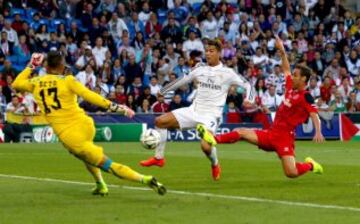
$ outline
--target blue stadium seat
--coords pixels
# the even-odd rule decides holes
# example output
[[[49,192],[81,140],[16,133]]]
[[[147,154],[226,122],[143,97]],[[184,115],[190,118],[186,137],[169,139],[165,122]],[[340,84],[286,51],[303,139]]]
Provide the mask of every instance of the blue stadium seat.
[[[50,28],[52,28],[56,30],[59,24],[65,24],[65,20],[61,19],[52,19],[50,22]]]
[[[20,72],[25,69],[26,65],[13,65],[12,67],[18,72]]]
[[[9,55],[11,56],[7,56],[6,59],[7,60],[9,60],[14,66],[14,64],[18,64],[18,56],[16,55]]]
[[[40,19],[39,22],[40,24],[44,24],[48,26],[49,28],[49,21],[46,19]]]
[[[30,56],[25,57],[21,56],[23,57],[18,57],[18,59],[17,64],[20,65],[25,65],[29,62],[30,58]]]
[[[24,9],[18,8],[12,8],[11,11],[11,15],[14,16],[16,14],[18,14],[23,18],[26,16],[25,11]]]
[[[167,18],[167,11],[163,9],[159,9],[157,12],[158,18],[159,23],[162,24]]]
[[[193,4],[192,5],[192,6],[194,14],[196,14],[200,13],[200,11],[202,3],[198,2]]]
[[[33,16],[37,11],[38,13],[38,10],[31,8],[30,8],[26,10],[26,17],[30,20],[34,19],[33,18]]]

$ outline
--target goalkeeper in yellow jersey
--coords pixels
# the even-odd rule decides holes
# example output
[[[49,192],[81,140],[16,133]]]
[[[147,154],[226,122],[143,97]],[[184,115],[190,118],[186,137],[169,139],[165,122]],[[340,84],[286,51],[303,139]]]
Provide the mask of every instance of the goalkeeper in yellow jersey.
[[[32,70],[41,64],[44,57],[42,54],[34,53],[31,58],[29,65],[21,72],[13,82],[12,87],[18,91],[24,91],[33,93],[35,99],[45,117],[63,144],[71,153],[84,162],[89,171],[95,179],[96,186],[92,194],[101,195],[106,195],[108,192],[107,186],[102,177],[101,170],[112,174],[119,178],[139,182],[147,185],[161,195],[166,193],[166,188],[152,176],[143,175],[138,173],[127,166],[121,164],[113,161],[103,153],[103,147],[93,144],[93,140],[95,133],[95,129],[93,119],[86,115],[84,111],[78,106],[77,99],[78,96],[91,103],[107,109],[113,112],[117,112],[129,117],[134,117],[134,111],[123,105],[113,103],[88,89],[75,79],[72,75],[64,76],[65,64],[64,56],[58,51],[50,51],[47,56],[47,74],[43,76],[31,78]]]

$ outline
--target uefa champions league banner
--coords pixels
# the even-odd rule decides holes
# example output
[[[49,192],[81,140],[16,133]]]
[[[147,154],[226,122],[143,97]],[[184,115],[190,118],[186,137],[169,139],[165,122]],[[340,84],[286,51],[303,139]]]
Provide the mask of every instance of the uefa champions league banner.
[[[154,128],[154,121],[157,115],[151,114],[138,114],[132,119],[116,114],[89,114],[94,120],[96,124],[97,133],[95,141],[127,141],[134,142],[139,141],[140,134],[145,128]],[[34,125],[34,131],[31,136],[23,135],[26,137],[26,141],[45,142],[57,142],[58,140],[51,129],[37,126],[47,126],[40,117],[32,116],[11,115],[7,113],[8,122],[13,123],[22,123],[25,121],[31,121],[30,124]],[[335,114],[331,119],[322,119],[322,132],[326,139],[343,139],[343,130],[346,129],[345,123],[342,124],[339,114]],[[168,135],[168,141],[196,141],[199,139],[195,129],[181,131],[177,130],[169,130]],[[312,139],[315,130],[313,125],[310,120],[304,124],[300,125],[296,128],[296,139]],[[242,127],[249,128],[260,129],[263,127],[259,124],[251,123],[241,123],[239,124],[222,124],[218,129],[216,134],[220,134],[229,132],[236,128]],[[350,117],[353,122],[357,122],[355,114],[351,114]],[[341,117],[345,117],[342,114]],[[360,121],[360,116],[358,118]]]
[[[172,130],[168,131],[168,141],[198,141],[200,138],[197,133],[195,129],[190,129],[188,130],[182,130],[184,131],[176,130]],[[260,129],[262,128],[261,124],[249,123],[244,123],[240,124],[221,124],[218,128],[216,132],[216,134],[222,134],[230,132],[236,128],[245,128],[256,129]]]

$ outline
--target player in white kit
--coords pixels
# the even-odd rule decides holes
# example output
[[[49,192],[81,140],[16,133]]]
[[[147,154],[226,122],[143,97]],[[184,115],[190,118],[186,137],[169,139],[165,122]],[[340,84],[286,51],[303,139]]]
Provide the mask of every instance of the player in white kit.
[[[165,145],[167,138],[167,129],[187,129],[196,128],[197,124],[203,124],[210,132],[215,133],[220,121],[223,111],[224,106],[230,86],[235,85],[240,86],[246,90],[246,97],[245,102],[253,103],[255,96],[250,83],[241,76],[235,73],[233,69],[226,67],[221,63],[220,59],[222,47],[220,41],[209,40],[205,50],[207,64],[200,63],[188,74],[170,83],[160,90],[160,95],[163,95],[169,91],[174,90],[185,84],[195,80],[197,81],[197,93],[192,104],[188,107],[182,108],[163,114],[155,119],[155,127],[159,132],[161,136],[161,143],[155,150],[155,156],[140,162],[141,166],[157,166],[162,167],[165,163],[164,155]],[[203,151],[210,160],[212,169],[212,175],[214,180],[219,180],[221,171],[217,156],[216,148],[201,139],[201,147]]]

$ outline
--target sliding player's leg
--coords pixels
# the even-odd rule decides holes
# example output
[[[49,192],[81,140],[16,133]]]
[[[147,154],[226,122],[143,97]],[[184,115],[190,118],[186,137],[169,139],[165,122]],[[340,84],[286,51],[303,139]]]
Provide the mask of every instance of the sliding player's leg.
[[[154,157],[150,157],[149,159],[141,161],[140,165],[149,167],[150,166],[156,166],[163,167],[165,163],[164,155],[165,151],[165,148],[167,140],[167,129],[169,128],[173,129],[177,129],[179,128],[179,124],[176,118],[173,114],[174,113],[170,112],[155,118],[155,128],[160,134],[160,143],[156,148]]]
[[[108,194],[108,189],[106,184],[104,180],[103,179],[100,168],[97,167],[89,164],[85,162],[85,165],[87,169],[91,174],[94,177],[96,184],[95,188],[91,192],[95,195],[104,195]]]
[[[102,147],[95,145],[92,141],[88,141],[82,143],[80,147],[75,148],[70,146],[71,151],[74,155],[88,164],[95,166],[106,172],[110,173],[119,178],[123,179],[142,183],[154,189],[158,194],[162,195],[166,193],[166,190],[164,186],[156,180],[153,176],[149,176],[145,175],[139,173],[127,166],[117,162],[113,162],[111,159],[104,155]]]
[[[62,132],[59,136],[60,139],[69,151],[77,157],[89,165],[97,167],[104,171],[112,174],[120,178],[132,181],[140,182],[145,184],[154,189],[158,194],[164,194],[166,191],[162,184],[158,183],[154,177],[150,176],[146,176],[139,173],[133,170],[129,167],[120,163],[114,162],[109,158],[104,155],[102,147],[96,145],[91,141],[94,137],[95,133],[95,129],[94,124],[92,119],[87,118],[82,121],[77,121],[77,124],[72,126],[71,131],[70,129]],[[95,169],[88,170],[93,174],[98,171]]]
[[[202,124],[197,125],[197,130],[201,138],[210,144],[214,146],[218,143],[222,144],[225,143],[234,143],[242,139],[252,144],[257,145],[258,145],[258,137],[257,132],[251,129],[238,128],[228,133],[223,134],[214,136],[211,132],[208,131],[206,127]]]
[[[322,174],[323,170],[322,166],[311,158],[309,157],[305,159],[305,162],[297,162],[295,158],[294,149],[294,140],[286,140],[286,136],[283,140],[278,139],[278,143],[275,144],[276,151],[278,155],[281,160],[284,173],[287,177],[291,178],[295,178],[300,176],[310,171],[311,171],[318,174]],[[281,144],[284,143],[286,144]]]

